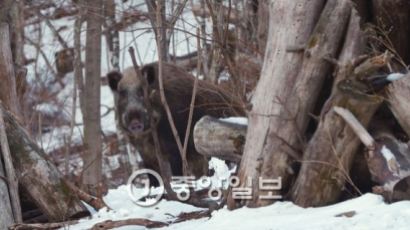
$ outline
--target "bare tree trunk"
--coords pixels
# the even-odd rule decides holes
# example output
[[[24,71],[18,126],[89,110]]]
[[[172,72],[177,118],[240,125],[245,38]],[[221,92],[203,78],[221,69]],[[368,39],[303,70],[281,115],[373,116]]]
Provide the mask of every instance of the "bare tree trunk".
[[[83,156],[84,162],[83,183],[91,194],[98,195],[102,195],[96,190],[102,180],[102,154],[101,131],[100,98],[101,57],[101,40],[102,10],[101,5],[99,0],[90,0],[86,2],[87,15],[86,16],[87,27],[86,38],[86,58],[85,62],[86,66],[85,87],[85,98],[84,103],[85,111],[83,111],[84,129],[84,139],[86,150],[85,154]]]
[[[16,84],[14,68],[14,64],[11,50],[10,45],[9,27],[7,23],[0,23],[0,82],[1,80],[0,89],[0,100],[4,102],[5,107],[11,111],[14,114],[20,118],[20,111],[18,99],[16,91]]]
[[[17,224],[22,222],[22,214],[20,201],[17,176],[16,175],[15,168],[13,165],[11,153],[9,147],[8,140],[5,128],[4,116],[2,111],[0,109],[0,142],[2,161],[4,162],[5,170],[7,177],[9,191],[14,220]]]
[[[13,54],[14,62],[17,66],[22,67],[24,66],[24,11],[24,3],[21,1],[15,1],[11,9],[11,15],[12,21],[10,27],[11,25],[12,37],[12,50]]]
[[[11,47],[11,44],[8,24],[2,21],[6,21],[6,18],[0,20],[0,79],[1,83],[0,86],[0,101],[13,113],[17,116],[20,116],[20,111],[18,105],[19,105],[16,90],[16,84],[14,70],[14,65]],[[16,190],[16,181],[8,181],[6,175],[10,176],[4,169],[2,161],[1,162],[2,157],[0,155],[0,192],[1,196],[0,207],[0,229],[7,229],[9,225],[15,223],[12,210],[20,212],[20,218],[21,216],[21,210],[16,207],[16,203],[12,205],[10,198],[18,199],[18,194],[16,198],[15,190],[14,191],[13,196],[10,196],[13,191],[8,192],[13,186]],[[8,15],[7,10],[12,6],[6,7],[8,3],[7,1],[1,4],[1,10],[5,10],[1,16]],[[3,150],[9,147],[5,146],[0,143]],[[22,221],[17,216],[17,221]],[[0,135],[5,138],[4,133]],[[2,122],[1,126],[4,126]]]
[[[1,162],[0,164],[0,229],[8,229],[9,226],[15,223],[14,221],[13,214],[11,206],[6,177],[4,170],[3,164]]]
[[[350,1],[328,1],[323,9],[324,1],[307,2],[308,1],[276,1],[275,4],[270,4],[270,29],[264,65],[261,78],[258,83],[252,103],[252,110],[249,115],[249,125],[243,158],[240,166],[239,175],[241,182],[241,187],[249,187],[246,183],[247,178],[252,179],[253,198],[244,202],[249,206],[258,206],[270,204],[275,200],[262,198],[268,194],[280,194],[280,191],[268,191],[259,189],[258,182],[259,178],[281,178],[285,190],[293,171],[290,164],[292,158],[300,158],[301,148],[305,145],[304,135],[311,111],[315,104],[325,76],[331,72],[330,64],[323,59],[327,57],[335,57],[344,38],[350,15],[352,5]],[[233,208],[235,203],[231,195],[228,205]]]
[[[3,22],[7,23],[11,20],[9,20],[10,15],[9,13],[12,6],[14,2],[14,0],[4,0],[0,2],[0,23],[4,23]]]

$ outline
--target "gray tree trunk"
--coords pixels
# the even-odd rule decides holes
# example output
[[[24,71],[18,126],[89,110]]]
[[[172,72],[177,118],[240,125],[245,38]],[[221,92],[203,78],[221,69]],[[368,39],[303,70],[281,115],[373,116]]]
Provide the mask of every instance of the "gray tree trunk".
[[[20,118],[20,111],[18,99],[16,91],[16,82],[14,69],[14,65],[11,48],[10,47],[11,43],[10,42],[9,27],[7,23],[0,23],[0,82],[1,80],[0,89],[0,99],[4,104],[7,109],[8,109],[14,114]]]
[[[7,229],[10,225],[14,224],[14,220],[10,202],[10,197],[9,195],[7,183],[5,179],[6,177],[2,163],[0,163],[0,215],[0,229]]]
[[[303,138],[311,112],[315,104],[325,76],[331,72],[331,65],[323,59],[327,57],[337,57],[339,48],[343,41],[348,23],[352,5],[350,1],[328,1],[324,7],[324,1],[316,1],[312,2],[303,0],[291,1],[279,0],[270,5],[269,32],[265,55],[265,61],[262,71],[252,102],[252,109],[249,115],[249,125],[244,152],[238,175],[241,180],[241,187],[250,187],[245,184],[249,177],[252,181],[253,194],[251,200],[240,200],[248,206],[258,206],[270,204],[275,200],[263,199],[261,195],[267,195],[269,191],[258,190],[258,181],[260,177],[266,179],[281,178],[285,188],[293,172],[289,165],[293,157],[298,159],[305,143]],[[229,207],[233,208],[237,205],[231,195],[228,200]],[[272,191],[274,195],[282,191]]]
[[[85,2],[87,11],[86,16],[87,27],[86,38],[86,57],[85,64],[86,72],[85,80],[84,105],[85,111],[83,111],[84,129],[84,144],[86,148],[86,152],[83,156],[84,163],[83,174],[83,183],[88,189],[90,193],[95,195],[99,192],[95,190],[102,180],[102,154],[101,131],[100,98],[101,58],[101,38],[102,14],[101,1],[97,0],[90,0]]]

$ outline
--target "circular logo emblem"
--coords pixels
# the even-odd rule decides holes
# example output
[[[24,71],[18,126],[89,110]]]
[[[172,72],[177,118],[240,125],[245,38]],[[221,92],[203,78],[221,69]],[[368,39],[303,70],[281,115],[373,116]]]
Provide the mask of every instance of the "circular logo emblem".
[[[141,169],[132,173],[128,180],[127,185],[128,189],[128,193],[133,202],[140,206],[145,207],[149,207],[154,205],[158,203],[164,193],[164,185],[163,181],[161,177],[158,173],[153,170],[149,169]],[[153,179],[154,177],[158,181],[159,187],[155,188],[150,188],[150,180],[149,178]]]

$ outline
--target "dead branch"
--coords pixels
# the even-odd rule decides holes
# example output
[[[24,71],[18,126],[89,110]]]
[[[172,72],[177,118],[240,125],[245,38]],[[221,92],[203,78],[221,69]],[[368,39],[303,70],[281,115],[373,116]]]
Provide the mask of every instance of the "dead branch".
[[[210,211],[206,210],[208,211],[200,211],[185,213],[183,212],[178,215],[175,220],[171,221],[164,222],[148,220],[149,219],[143,219],[139,218],[123,220],[115,221],[109,220],[99,223],[95,224],[91,229],[92,230],[98,230],[109,229],[130,225],[137,225],[144,226],[147,228],[158,228],[168,226],[172,224],[180,223],[186,221],[204,218],[206,217],[210,217]]]
[[[186,156],[187,152],[188,142],[191,130],[192,120],[194,110],[196,94],[197,94],[198,83],[200,72],[201,59],[199,58],[198,58],[197,69],[197,75],[194,81],[194,83],[192,95],[189,112],[188,119],[184,142],[182,156],[184,157],[181,159],[185,159],[185,164],[183,164],[183,172],[185,176],[187,176],[189,171],[189,166],[187,160],[186,162],[187,157]],[[199,57],[201,57],[201,52],[200,41],[199,36],[200,38],[200,32],[198,28],[197,30],[197,34],[198,34],[197,38],[197,42],[198,56]]]
[[[235,9],[231,9],[225,6],[222,6],[223,14],[225,18],[225,21],[235,24],[240,23],[241,17],[240,19],[241,12]],[[210,11],[209,8],[204,7],[200,6],[202,5],[196,4],[192,6],[192,10],[193,14],[197,17],[204,18],[209,18],[212,16]]]
[[[78,223],[78,220],[75,220],[71,221],[56,223],[41,223],[27,224],[21,223],[23,224],[16,224],[12,226],[9,227],[10,230],[34,230],[32,229],[41,230],[46,230],[62,228],[67,227],[74,224]]]
[[[42,49],[40,44],[37,43],[32,40],[27,36],[26,35],[25,39],[28,43],[35,47],[39,53],[40,53],[44,60],[49,70],[51,71],[52,75],[57,76],[57,74],[53,66],[50,61],[47,57],[47,56]]]
[[[348,123],[355,133],[360,139],[365,146],[369,149],[374,149],[375,145],[375,142],[373,138],[367,131],[363,126],[349,110],[341,107],[336,106],[332,109],[339,115]]]
[[[101,198],[95,197],[87,193],[76,186],[71,182],[68,180],[64,178],[63,179],[63,180],[70,189],[73,192],[83,201],[93,207],[94,209],[99,210],[102,208],[106,207],[109,208]]]
[[[100,230],[111,229],[129,225],[138,225],[143,226],[147,228],[158,228],[168,226],[168,224],[163,222],[156,221],[152,221],[147,219],[137,218],[133,219],[131,219],[115,221],[109,220],[99,223],[95,224],[91,229],[92,230]]]

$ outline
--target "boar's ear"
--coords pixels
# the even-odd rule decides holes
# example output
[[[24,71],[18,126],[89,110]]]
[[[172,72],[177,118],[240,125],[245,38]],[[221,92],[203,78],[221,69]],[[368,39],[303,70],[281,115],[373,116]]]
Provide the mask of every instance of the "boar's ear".
[[[109,87],[110,87],[112,91],[116,91],[118,86],[118,84],[122,77],[122,74],[120,72],[116,71],[111,71],[113,72],[109,72],[107,75]]]
[[[143,67],[141,71],[143,76],[146,77],[148,84],[151,85],[156,81],[157,75],[155,67],[152,65],[147,65]]]

